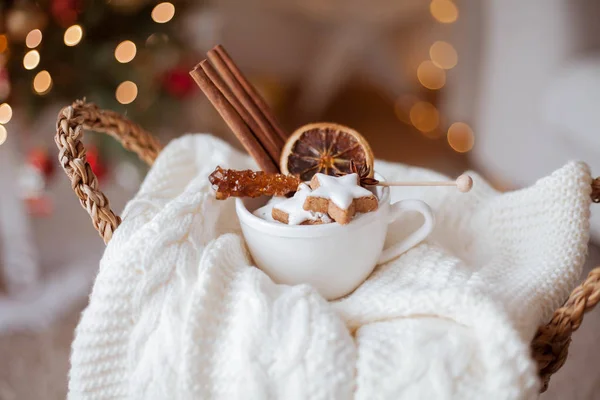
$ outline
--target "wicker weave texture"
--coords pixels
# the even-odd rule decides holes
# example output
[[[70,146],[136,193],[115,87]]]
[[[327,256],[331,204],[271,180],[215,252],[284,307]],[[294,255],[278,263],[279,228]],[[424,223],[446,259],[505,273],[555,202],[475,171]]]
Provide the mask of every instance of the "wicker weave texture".
[[[106,244],[111,238],[113,233],[121,221],[110,208],[109,202],[103,192],[99,190],[98,180],[86,158],[86,151],[82,142],[83,134],[86,129],[109,134],[115,138],[127,149],[136,153],[142,160],[151,165],[156,158],[162,147],[152,135],[119,114],[111,111],[100,110],[96,105],[80,100],[61,110],[57,121],[55,141],[59,151],[58,159],[70,180],[72,188],[78,197],[83,208],[87,211],[91,218],[95,229],[99,232]]]

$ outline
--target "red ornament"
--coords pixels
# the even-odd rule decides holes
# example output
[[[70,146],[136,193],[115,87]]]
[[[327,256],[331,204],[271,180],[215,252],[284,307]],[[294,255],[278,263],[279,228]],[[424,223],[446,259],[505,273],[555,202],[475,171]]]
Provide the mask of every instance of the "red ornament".
[[[86,156],[88,164],[89,163],[92,170],[100,182],[105,176],[107,171],[105,166],[100,159],[100,155],[98,149],[94,146],[89,146],[86,151]]]
[[[164,89],[172,96],[180,99],[188,96],[194,92],[196,88],[196,86],[189,73],[186,68],[175,68],[166,72],[163,77],[162,81]]]
[[[63,27],[67,27],[74,24],[77,20],[78,16],[82,9],[82,0],[52,0],[51,7],[51,12],[55,20]]]
[[[36,148],[31,150],[27,156],[27,162],[36,169],[42,174],[45,180],[49,179],[53,176],[55,169],[55,160],[51,158],[47,149],[41,148]]]
[[[53,205],[51,199],[46,193],[46,187],[49,180],[53,175],[55,171],[56,159],[52,157],[47,149],[39,147],[32,150],[27,154],[25,167],[24,165],[19,176],[19,180],[21,195],[25,202],[26,207],[29,213],[35,216],[43,217],[51,215],[53,209]]]

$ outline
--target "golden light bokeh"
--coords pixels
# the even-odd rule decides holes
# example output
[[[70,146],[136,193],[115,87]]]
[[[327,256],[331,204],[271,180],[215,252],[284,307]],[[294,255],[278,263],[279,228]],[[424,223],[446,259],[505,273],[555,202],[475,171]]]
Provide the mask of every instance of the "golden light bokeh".
[[[133,102],[136,98],[138,94],[138,90],[137,85],[133,82],[129,81],[125,81],[118,86],[116,90],[116,98],[119,103],[124,104],[129,104]]]
[[[0,34],[0,53],[2,53],[6,51],[8,47],[8,40],[6,35],[4,34]]]
[[[8,103],[4,103],[0,105],[0,124],[5,124],[9,122],[11,120],[13,112],[11,107]]]
[[[458,62],[458,55],[454,47],[449,43],[442,41],[437,41],[432,44],[429,51],[430,57],[434,65],[440,68],[445,69],[450,69],[456,66]]]
[[[165,23],[171,20],[174,16],[175,12],[175,8],[173,4],[168,2],[164,2],[155,6],[151,13],[152,19],[157,23]]]
[[[419,81],[424,87],[432,90],[436,90],[441,88],[445,85],[446,79],[446,75],[444,70],[438,67],[431,61],[427,60],[422,62],[419,66],[417,70],[417,76]]]
[[[33,83],[33,88],[36,93],[40,95],[43,95],[49,92],[52,86],[52,80],[51,76],[48,71],[44,70],[38,73],[35,77]]]
[[[34,69],[39,65],[40,59],[40,55],[38,51],[36,50],[32,50],[28,52],[24,55],[23,61],[23,65],[25,69],[30,70]]]
[[[79,25],[74,25],[66,29],[64,36],[64,44],[71,47],[79,44],[83,37],[83,28]]]
[[[135,58],[137,51],[136,45],[131,41],[127,40],[122,42],[116,47],[115,52],[115,57],[119,63],[127,63],[131,61]]]
[[[42,41],[42,34],[41,30],[37,29],[34,29],[27,34],[25,41],[27,47],[32,49],[38,46],[39,46]]]
[[[410,110],[410,120],[413,125],[420,131],[426,133],[434,131],[438,127],[439,123],[439,113],[435,106],[428,102],[423,101],[419,101],[412,106]]]
[[[448,130],[447,137],[448,142],[451,147],[456,151],[462,153],[468,152],[473,148],[475,139],[473,131],[469,125],[463,122],[456,122],[451,125]]]
[[[7,131],[5,127],[1,125],[0,126],[0,145],[4,144],[7,138]]]
[[[432,15],[438,22],[445,23],[451,23],[455,22],[458,18],[458,9],[452,0],[432,0],[430,4],[430,11]]]

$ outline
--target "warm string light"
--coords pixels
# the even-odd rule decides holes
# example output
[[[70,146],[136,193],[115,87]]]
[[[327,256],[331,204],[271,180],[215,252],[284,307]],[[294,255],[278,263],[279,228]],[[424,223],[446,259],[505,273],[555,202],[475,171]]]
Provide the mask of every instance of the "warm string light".
[[[71,47],[79,44],[83,37],[83,28],[79,25],[74,25],[68,28],[67,28],[64,34],[64,41],[65,45]]]
[[[35,77],[33,83],[33,88],[36,93],[40,95],[44,95],[48,93],[51,89],[52,85],[52,80],[51,76],[48,71],[43,70],[38,73]]]
[[[458,62],[458,54],[452,44],[442,41],[435,41],[429,49],[430,60],[423,61],[417,68],[417,77],[422,86],[431,90],[438,90],[445,86],[446,80],[446,70],[454,68]],[[395,104],[395,112],[398,118],[403,122],[411,124],[425,136],[431,138],[438,138],[444,135],[440,127],[440,113],[433,104],[423,101],[416,101],[414,97],[405,95],[400,97]],[[447,133],[447,139],[450,146],[457,152],[467,152],[471,150],[474,144],[474,133],[466,123],[458,122],[451,125]],[[430,13],[438,22],[447,24],[455,22],[458,18],[458,8],[452,0],[432,0],[430,4]]]
[[[442,41],[435,41],[430,48],[429,52],[431,60],[435,66],[446,70],[451,69],[457,65],[458,61],[458,56],[456,51],[454,47],[449,43]]]
[[[35,30],[30,31],[26,37],[25,42],[27,47],[32,49],[40,45],[42,41],[42,37],[43,37],[41,30],[37,29],[33,29]]]
[[[175,12],[175,8],[173,4],[168,2],[164,2],[155,6],[151,13],[152,19],[157,23],[165,23],[170,21],[174,16]]]
[[[11,107],[8,103],[4,103],[0,105],[0,124],[5,124],[9,122],[11,120],[13,112]]]
[[[5,52],[8,48],[8,40],[6,35],[4,34],[0,34],[0,53],[1,53]]]
[[[473,148],[474,144],[474,134],[472,130],[469,125],[463,122],[455,122],[449,127],[447,135],[447,139],[450,146],[456,151],[462,153],[468,152]]]
[[[136,45],[131,41],[127,40],[122,42],[116,47],[115,52],[115,57],[118,62],[123,63],[127,63],[131,61],[135,58],[137,51]]]
[[[130,104],[137,98],[138,92],[138,87],[134,82],[128,81],[124,81],[116,88],[115,96],[118,102],[122,104]],[[175,6],[169,2],[163,2],[155,6],[151,13],[152,20],[157,23],[167,23],[175,16]],[[121,63],[127,63],[132,61],[135,57],[137,53],[137,46],[131,41],[127,40],[122,42],[116,47],[114,55],[116,60]],[[149,46],[168,41],[168,37],[163,34],[152,34],[146,41],[146,45]]]
[[[415,128],[424,133],[428,133],[433,131],[439,126],[439,112],[433,104],[423,101],[419,101],[412,106],[410,110],[410,121]]]
[[[450,0],[432,0],[430,4],[430,10],[431,14],[438,22],[443,23],[451,23],[455,22],[458,18],[458,9],[454,2]]]
[[[7,138],[7,132],[6,128],[2,125],[0,125],[0,145],[4,144]]]
[[[134,82],[128,81],[123,82],[117,87],[115,95],[118,102],[122,104],[129,104],[133,102],[136,98],[138,94],[138,90],[137,86]]]
[[[427,60],[422,62],[419,66],[417,70],[417,77],[419,81],[424,87],[432,90],[436,90],[440,89],[445,85],[446,79],[446,75],[444,70],[438,67],[431,61]]]
[[[32,50],[28,52],[24,56],[23,60],[23,64],[24,68],[28,70],[32,70],[36,68],[39,64],[40,60],[40,55],[38,51],[36,50]]]

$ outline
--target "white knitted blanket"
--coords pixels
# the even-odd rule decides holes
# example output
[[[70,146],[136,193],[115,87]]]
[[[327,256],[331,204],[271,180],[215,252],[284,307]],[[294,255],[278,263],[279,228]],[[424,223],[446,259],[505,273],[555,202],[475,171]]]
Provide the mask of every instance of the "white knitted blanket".
[[[430,239],[387,264],[379,266],[363,285],[343,299],[328,303],[307,285],[291,286],[277,285],[251,263],[242,239],[232,200],[216,201],[206,178],[216,165],[232,168],[252,168],[251,160],[220,141],[207,135],[188,135],[170,143],[159,156],[136,197],[126,207],[123,222],[106,249],[90,299],[75,333],[69,382],[69,398],[74,399],[524,399],[536,398],[539,384],[529,345],[538,325],[545,323],[578,281],[587,246],[591,177],[586,165],[572,162],[528,188],[507,194],[497,193],[476,173],[474,190],[466,195],[447,188],[404,188],[392,191],[392,199],[421,198],[436,211],[437,225]],[[430,171],[380,161],[375,169],[389,180],[438,180],[444,177]],[[419,221],[407,217],[391,226],[387,242],[399,240]]]

